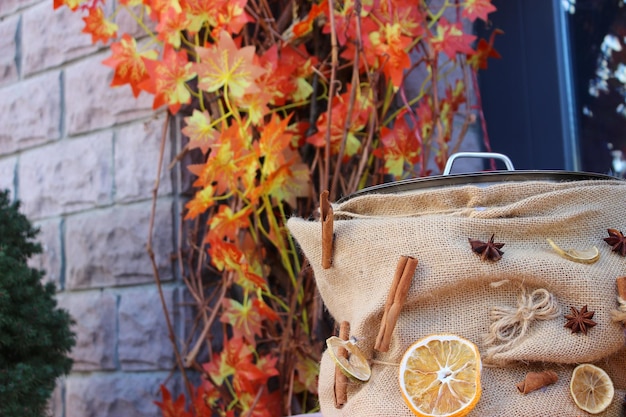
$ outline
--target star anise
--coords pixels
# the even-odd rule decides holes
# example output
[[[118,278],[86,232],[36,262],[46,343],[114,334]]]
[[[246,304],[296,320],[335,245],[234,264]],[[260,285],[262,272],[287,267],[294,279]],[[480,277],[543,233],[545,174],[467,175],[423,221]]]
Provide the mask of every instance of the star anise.
[[[575,307],[570,307],[572,314],[566,314],[564,317],[568,320],[564,327],[572,329],[572,333],[576,333],[581,332],[586,335],[589,328],[597,325],[597,323],[591,319],[595,313],[595,311],[587,311],[587,304],[578,311]]]
[[[490,241],[486,242],[469,238],[468,239],[472,249],[475,253],[479,254],[483,261],[487,259],[490,260],[495,261],[499,260],[502,256],[504,252],[500,250],[504,245],[504,243],[494,243],[494,235],[492,234]]]
[[[626,256],[626,238],[620,230],[614,229],[607,229],[609,236],[610,237],[604,238],[604,241],[611,246],[612,250],[618,253],[622,256]]]

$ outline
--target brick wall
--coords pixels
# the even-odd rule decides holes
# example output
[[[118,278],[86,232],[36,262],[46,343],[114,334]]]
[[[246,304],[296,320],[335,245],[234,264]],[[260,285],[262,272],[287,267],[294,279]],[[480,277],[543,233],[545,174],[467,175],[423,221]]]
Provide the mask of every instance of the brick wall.
[[[143,94],[136,100],[128,87],[110,88],[111,70],[100,63],[108,54],[101,45],[92,46],[90,37],[81,33],[83,20],[65,8],[52,11],[52,0],[0,0],[0,187],[22,202],[22,210],[41,230],[39,237],[45,252],[32,261],[32,265],[47,270],[46,278],[57,284],[59,305],[69,310],[76,322],[77,344],[72,353],[74,365],[71,375],[60,381],[51,402],[54,417],[127,417],[160,415],[152,401],[157,400],[158,385],[166,380],[173,365],[173,357],[160,303],[146,249],[151,203],[151,191],[155,178],[164,117],[164,112],[153,113],[151,98]],[[164,296],[171,307],[178,306],[182,287],[174,278],[170,255],[175,248],[177,216],[180,210],[176,196],[177,182],[171,172],[164,172],[157,208],[154,244],[161,277],[166,280]],[[166,162],[175,150],[176,138],[168,141]],[[174,311],[175,322],[179,328],[180,316]]]

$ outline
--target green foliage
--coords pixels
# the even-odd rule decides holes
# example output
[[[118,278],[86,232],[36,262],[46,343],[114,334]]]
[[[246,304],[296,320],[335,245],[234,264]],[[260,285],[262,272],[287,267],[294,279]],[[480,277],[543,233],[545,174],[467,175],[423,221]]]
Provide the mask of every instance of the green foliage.
[[[0,417],[37,417],[45,415],[47,402],[55,386],[56,378],[69,372],[72,364],[68,354],[75,343],[75,337],[70,328],[72,321],[68,313],[58,308],[55,298],[55,287],[53,283],[42,284],[43,271],[28,267],[27,260],[31,255],[42,252],[40,245],[33,241],[37,233],[26,217],[19,212],[19,202],[10,203],[7,191],[0,191]]]

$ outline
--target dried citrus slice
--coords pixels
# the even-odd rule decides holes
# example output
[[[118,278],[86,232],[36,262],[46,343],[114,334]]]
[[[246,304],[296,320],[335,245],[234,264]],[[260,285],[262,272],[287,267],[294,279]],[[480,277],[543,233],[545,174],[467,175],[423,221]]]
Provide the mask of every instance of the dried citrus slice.
[[[346,340],[345,341],[338,337],[332,336],[326,340],[328,351],[330,356],[336,363],[344,374],[354,379],[365,382],[369,380],[371,376],[371,369],[365,356],[356,344],[354,339]],[[343,348],[347,351],[347,358],[340,354],[340,349]]]
[[[562,257],[569,260],[576,262],[587,264],[592,264],[599,260],[600,256],[599,250],[594,246],[589,249],[580,250],[574,249],[569,249],[565,250],[560,247],[552,240],[548,238],[547,240],[551,247]]]
[[[598,414],[605,410],[612,402],[614,395],[614,387],[610,378],[606,372],[599,367],[589,364],[581,364],[574,369],[570,383],[570,392],[577,406],[583,410],[592,414]]]
[[[412,345],[405,353],[400,363],[399,378],[400,388],[404,400],[413,413],[419,416],[453,417],[464,416],[474,408],[480,398],[481,392],[480,376],[481,372],[481,362],[479,350],[473,343],[457,335],[445,334],[434,334],[421,339]]]

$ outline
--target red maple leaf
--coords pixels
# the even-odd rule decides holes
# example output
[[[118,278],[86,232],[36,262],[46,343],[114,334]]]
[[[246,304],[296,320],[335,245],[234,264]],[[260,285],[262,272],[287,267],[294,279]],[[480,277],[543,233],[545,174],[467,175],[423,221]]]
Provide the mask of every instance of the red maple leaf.
[[[220,271],[228,270],[235,271],[241,270],[242,265],[245,261],[245,256],[237,245],[233,243],[219,240],[219,236],[215,236],[210,229],[206,236],[206,240],[210,245],[208,251],[211,258],[211,263]]]
[[[182,6],[187,15],[190,19],[188,30],[192,33],[196,33],[200,31],[203,25],[207,24],[212,27],[216,27],[218,24],[218,15],[220,10],[228,0],[184,0]]]
[[[142,82],[139,87],[155,95],[153,106],[154,110],[167,103],[172,114],[176,114],[182,105],[191,102],[191,95],[187,88],[187,82],[194,78],[196,74],[193,70],[193,65],[188,60],[186,51],[182,50],[177,53],[171,45],[166,44],[164,48],[163,56],[161,60],[153,60],[144,58],[144,62],[150,78]]]
[[[160,409],[163,417],[192,417],[191,413],[185,411],[185,398],[183,394],[180,394],[176,401],[172,401],[172,396],[168,389],[163,385],[161,385],[162,402],[155,401],[155,403]]]
[[[384,172],[392,175],[398,178],[402,177],[409,167],[413,166],[419,162],[419,143],[412,128],[408,126],[405,118],[401,115],[396,118],[397,119],[392,129],[384,127],[381,130],[381,138],[382,148],[374,150],[374,155],[380,158],[384,161]]]
[[[274,171],[280,166],[284,164],[285,160],[283,156],[283,151],[291,145],[292,134],[287,131],[287,127],[292,115],[290,115],[282,120],[275,112],[269,122],[265,125],[258,143],[258,156],[264,158],[263,168],[264,172],[269,173]]]
[[[241,337],[245,340],[252,346],[256,345],[255,335],[262,336],[262,325],[263,319],[255,307],[250,296],[241,303],[236,300],[229,298],[225,298],[223,304],[224,310],[219,321],[232,325],[233,335]],[[252,379],[249,375],[247,379]]]
[[[462,10],[462,17],[468,18],[472,22],[479,18],[486,22],[487,22],[487,15],[492,12],[496,11],[496,7],[491,4],[491,0],[466,0],[464,6]]]
[[[62,6],[67,6],[71,11],[75,11],[81,4],[86,2],[88,0],[54,0],[53,4],[53,8],[56,9]]]
[[[248,0],[229,0],[231,1],[224,2],[217,15],[218,24],[216,26],[214,32],[224,29],[229,33],[238,34],[246,23],[252,22],[256,21],[246,13],[245,10]]]
[[[138,85],[149,78],[143,58],[156,60],[157,56],[157,52],[153,50],[138,53],[135,39],[128,34],[124,34],[119,42],[114,43],[110,46],[112,53],[110,57],[101,62],[105,65],[114,68],[114,75],[110,86],[117,86],[126,84],[130,85],[134,96],[137,97],[142,89]]]
[[[498,59],[502,57],[500,55],[493,47],[494,41],[496,35],[505,33],[499,29],[495,29],[491,34],[488,42],[484,39],[481,38],[478,43],[476,50],[476,52],[472,54],[468,54],[468,62],[474,70],[483,69],[487,69],[488,65],[488,58],[494,58]]]
[[[116,24],[107,20],[101,7],[91,7],[87,16],[83,17],[83,21],[85,22],[85,26],[82,31],[84,33],[90,34],[92,38],[92,43],[94,44],[99,40],[105,44],[112,38],[116,36],[118,27]]]
[[[470,54],[474,52],[470,45],[476,38],[476,36],[467,34],[463,31],[462,22],[450,23],[446,18],[442,17],[437,25],[435,36],[431,38],[431,42],[434,52],[444,52],[451,60],[455,59],[457,53],[463,53]]]

